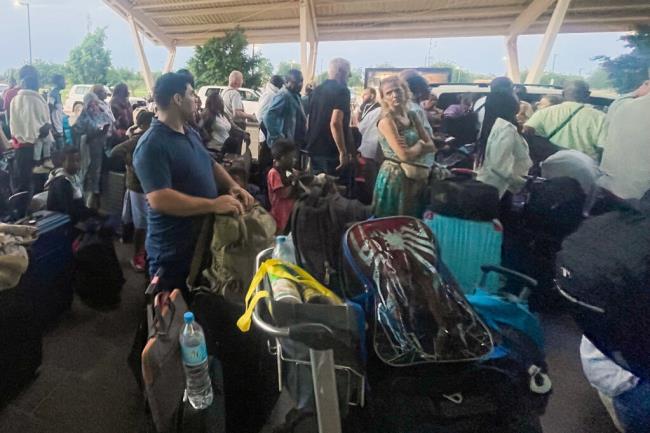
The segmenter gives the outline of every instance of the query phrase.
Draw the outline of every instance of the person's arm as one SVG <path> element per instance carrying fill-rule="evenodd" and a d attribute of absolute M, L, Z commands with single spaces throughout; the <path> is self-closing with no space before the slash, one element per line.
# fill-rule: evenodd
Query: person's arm
<path fill-rule="evenodd" d="M 397 127 L 394 121 L 387 117 L 380 120 L 378 125 L 379 131 L 385 138 L 391 148 L 399 158 L 401 161 L 410 161 L 417 158 L 421 154 L 422 150 L 421 144 L 416 144 L 410 147 L 405 147 L 401 138 L 398 133 Z"/>
<path fill-rule="evenodd" d="M 544 115 L 546 110 L 549 110 L 549 108 L 537 111 L 526 121 L 522 128 L 522 132 L 527 135 L 539 135 L 545 137 L 546 135 L 543 125 Z"/>
<path fill-rule="evenodd" d="M 336 169 L 338 170 L 344 167 L 347 163 L 347 151 L 345 142 L 344 129 L 343 127 L 344 115 L 343 111 L 338 109 L 334 109 L 331 116 L 330 125 L 330 130 L 335 143 L 339 153 L 339 165 Z"/>
<path fill-rule="evenodd" d="M 422 147 L 422 153 L 430 153 L 435 151 L 435 147 L 432 138 L 429 134 L 425 129 L 418 116 L 410 116 L 412 122 L 414 122 L 419 135 L 420 139 L 424 144 Z"/>
<path fill-rule="evenodd" d="M 113 158 L 120 158 L 126 161 L 127 155 L 132 153 L 135 147 L 135 142 L 136 144 L 138 140 L 130 139 L 117 145 L 111 150 L 110 157 Z"/>
<path fill-rule="evenodd" d="M 178 217 L 187 217 L 208 214 L 208 213 L 227 214 L 239 214 L 243 213 L 243 206 L 236 198 L 230 195 L 224 195 L 215 199 L 211 199 L 191 196 L 169 188 L 165 188 L 147 193 L 146 197 L 151 208 L 160 213 Z"/>
<path fill-rule="evenodd" d="M 238 185 L 221 165 L 215 162 L 213 165 L 213 170 L 216 182 L 219 188 L 226 190 L 230 195 L 232 197 L 239 201 L 244 207 L 244 209 L 249 209 L 254 205 L 255 201 L 248 191 Z"/>
<path fill-rule="evenodd" d="M 272 141 L 283 135 L 283 116 L 286 100 L 282 95 L 277 95 L 272 99 L 271 103 L 264 116 L 264 124 L 267 130 L 267 137 L 272 139 Z"/>

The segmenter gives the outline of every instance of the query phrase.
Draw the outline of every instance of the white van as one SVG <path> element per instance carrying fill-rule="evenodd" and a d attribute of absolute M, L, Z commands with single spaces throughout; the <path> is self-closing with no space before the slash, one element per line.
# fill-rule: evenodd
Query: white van
<path fill-rule="evenodd" d="M 241 88 L 239 89 L 244 107 L 244 111 L 249 114 L 254 114 L 257 112 L 259 105 L 260 93 L 255 90 L 248 88 Z M 214 92 L 220 93 L 229 87 L 226 86 L 211 85 L 200 87 L 197 93 L 201 101 L 202 107 L 204 107 L 208 96 Z"/>

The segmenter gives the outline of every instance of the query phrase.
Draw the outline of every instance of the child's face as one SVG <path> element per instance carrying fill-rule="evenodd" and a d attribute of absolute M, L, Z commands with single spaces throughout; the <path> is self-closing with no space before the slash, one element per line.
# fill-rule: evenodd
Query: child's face
<path fill-rule="evenodd" d="M 283 155 L 278 158 L 277 161 L 278 167 L 285 170 L 289 170 L 293 168 L 296 153 L 295 151 Z"/>
<path fill-rule="evenodd" d="M 66 156 L 63 162 L 62 168 L 70 175 L 75 175 L 79 172 L 80 168 L 81 161 L 79 153 L 75 153 Z"/>

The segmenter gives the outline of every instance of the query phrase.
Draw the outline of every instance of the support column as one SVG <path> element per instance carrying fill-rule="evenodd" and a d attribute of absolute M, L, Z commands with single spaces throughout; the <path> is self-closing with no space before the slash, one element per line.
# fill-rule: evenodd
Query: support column
<path fill-rule="evenodd" d="M 507 74 L 510 79 L 515 83 L 520 83 L 521 79 L 519 63 L 518 52 L 518 48 L 517 44 L 518 38 L 515 34 L 515 36 L 510 36 L 506 38 L 507 60 Z"/>
<path fill-rule="evenodd" d="M 169 47 L 167 59 L 162 72 L 165 73 L 171 72 L 173 68 L 175 59 L 176 51 L 176 46 L 171 46 L 173 47 Z"/>
<path fill-rule="evenodd" d="M 136 24 L 134 20 L 132 15 L 129 15 L 128 20 L 131 29 L 134 42 L 135 49 L 138 56 L 142 74 L 147 88 L 149 93 L 152 94 L 154 85 L 150 67 L 143 47 L 143 43 L 141 38 Z"/>
<path fill-rule="evenodd" d="M 315 77 L 315 70 L 318 52 L 318 41 L 312 41 L 311 46 L 309 64 L 308 75 L 304 76 L 305 80 L 305 83 L 309 83 L 314 81 Z"/>
<path fill-rule="evenodd" d="M 300 0 L 299 6 L 300 10 L 299 12 L 300 18 L 300 58 L 301 70 L 303 74 L 306 74 L 308 70 L 308 49 L 307 45 L 308 41 L 309 25 L 309 6 L 306 0 Z"/>
<path fill-rule="evenodd" d="M 544 35 L 541 47 L 526 79 L 526 84 L 535 84 L 539 82 L 543 73 L 551 51 L 560 28 L 563 24 L 566 13 L 571 2 L 571 0 L 558 0 L 555 8 Z"/>

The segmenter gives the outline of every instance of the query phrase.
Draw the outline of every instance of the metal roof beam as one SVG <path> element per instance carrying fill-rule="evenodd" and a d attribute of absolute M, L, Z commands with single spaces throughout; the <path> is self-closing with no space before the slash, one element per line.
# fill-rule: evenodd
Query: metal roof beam
<path fill-rule="evenodd" d="M 285 2 L 270 3 L 227 6 L 208 8 L 202 8 L 182 10 L 164 10 L 156 12 L 154 11 L 147 12 L 147 15 L 151 16 L 154 20 L 158 18 L 167 18 L 190 17 L 213 15 L 223 15 L 241 13 L 245 13 L 253 11 L 257 14 L 268 11 L 274 11 L 292 9 L 298 8 L 299 4 L 294 1 L 283 1 Z M 111 2 L 116 0 L 107 0 Z"/>
<path fill-rule="evenodd" d="M 154 42 L 165 46 L 169 48 L 174 46 L 174 42 L 149 16 L 140 11 L 134 10 L 128 0 L 104 0 L 105 5 L 106 4 L 126 20 L 128 21 L 130 16 L 132 16 L 137 25 L 142 29 L 146 36 Z"/>
<path fill-rule="evenodd" d="M 170 4 L 160 3 L 158 2 L 142 4 L 139 2 L 132 8 L 145 11 L 149 10 L 173 7 L 193 7 L 212 6 L 216 6 L 217 3 L 237 3 L 232 0 L 186 0 L 184 1 L 178 1 Z"/>

